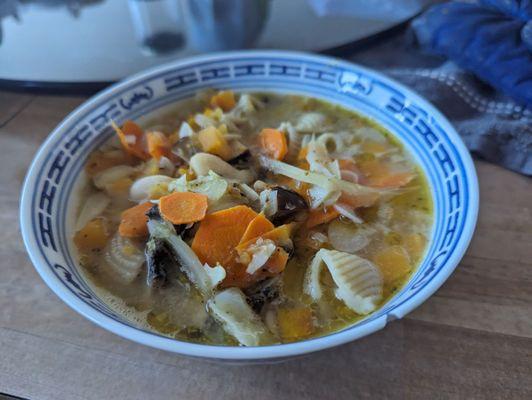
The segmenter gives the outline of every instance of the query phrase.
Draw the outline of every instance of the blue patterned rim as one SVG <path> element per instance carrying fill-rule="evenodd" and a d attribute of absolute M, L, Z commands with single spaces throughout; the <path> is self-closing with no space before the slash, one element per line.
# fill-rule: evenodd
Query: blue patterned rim
<path fill-rule="evenodd" d="M 158 348 L 192 356 L 244 360 L 282 357 L 320 350 L 359 338 L 384 327 L 388 320 L 400 318 L 418 306 L 441 285 L 455 268 L 465 251 L 473 233 L 478 211 L 478 185 L 473 163 L 459 136 L 445 118 L 426 101 L 405 87 L 379 74 L 356 65 L 331 58 L 292 52 L 268 51 L 251 51 L 214 54 L 171 63 L 134 76 L 103 91 L 70 114 L 52 133 L 38 152 L 26 177 L 21 200 L 21 224 L 25 245 L 38 272 L 55 293 L 74 309 L 104 328 L 129 339 Z M 71 217 L 75 185 L 88 155 L 112 135 L 109 125 L 110 118 L 118 122 L 147 115 L 181 99 L 189 97 L 199 90 L 212 87 L 249 91 L 254 90 L 301 94 L 321 98 L 354 110 L 374 120 L 392 132 L 408 149 L 425 172 L 430 185 L 434 206 L 434 224 L 428 249 L 423 261 L 407 285 L 378 311 L 350 327 L 328 335 L 295 343 L 251 348 L 201 345 L 171 339 L 136 327 L 101 301 L 79 271 L 71 241 Z"/>

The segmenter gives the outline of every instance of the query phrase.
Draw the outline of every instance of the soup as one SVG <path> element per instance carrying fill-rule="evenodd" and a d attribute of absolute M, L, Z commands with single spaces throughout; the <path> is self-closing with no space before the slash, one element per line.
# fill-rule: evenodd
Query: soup
<path fill-rule="evenodd" d="M 85 169 L 89 182 L 83 190 L 74 240 L 83 269 L 97 291 L 112 308 L 140 326 L 166 336 L 198 343 L 251 346 L 291 342 L 328 334 L 352 324 L 377 310 L 406 282 L 424 254 L 431 223 L 431 201 L 424 175 L 405 151 L 385 129 L 351 111 L 312 98 L 266 93 L 234 93 L 230 91 L 211 91 L 179 103 L 171 111 L 141 125 L 129 120 L 120 127 L 113 124 L 117 136 L 89 156 Z"/>

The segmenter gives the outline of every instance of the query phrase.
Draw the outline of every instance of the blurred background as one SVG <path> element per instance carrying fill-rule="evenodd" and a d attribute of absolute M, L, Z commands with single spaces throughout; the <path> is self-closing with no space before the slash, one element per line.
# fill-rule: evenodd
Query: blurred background
<path fill-rule="evenodd" d="M 324 53 L 347 59 L 379 71 L 411 87 L 436 105 L 453 123 L 472 152 L 485 159 L 526 175 L 532 174 L 532 0 L 180 0 L 0 0 L 0 89 L 30 93 L 90 95 L 123 78 L 148 68 L 195 54 L 253 48 L 294 50 Z"/>
<path fill-rule="evenodd" d="M 0 0 L 0 78 L 2 86 L 68 87 L 83 90 L 99 89 L 107 84 L 144 69 L 174 59 L 199 53 L 247 48 L 268 48 L 326 52 L 338 54 L 349 50 L 349 45 L 394 28 L 420 12 L 430 0 L 373 0 L 355 1 L 333 0 L 13 0 Z"/>

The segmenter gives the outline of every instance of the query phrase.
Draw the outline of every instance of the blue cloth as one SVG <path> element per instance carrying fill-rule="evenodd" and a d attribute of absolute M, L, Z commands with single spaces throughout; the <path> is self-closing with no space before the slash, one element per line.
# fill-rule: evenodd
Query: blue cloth
<path fill-rule="evenodd" d="M 460 134 L 467 146 L 474 155 L 490 162 L 495 163 L 525 175 L 532 176 L 532 109 L 519 104 L 500 90 L 496 90 L 479 80 L 474 73 L 465 70 L 452 61 L 427 52 L 421 49 L 413 31 L 409 29 L 404 32 L 390 36 L 358 51 L 350 56 L 353 61 L 377 69 L 409 86 L 433 103 L 452 123 Z"/>
<path fill-rule="evenodd" d="M 412 25 L 421 46 L 430 52 L 444 56 L 453 61 L 463 69 L 473 72 L 477 77 L 503 92 L 528 108 L 532 108 L 532 0 L 481 0 L 476 3 L 458 1 L 435 5 L 414 21 Z"/>

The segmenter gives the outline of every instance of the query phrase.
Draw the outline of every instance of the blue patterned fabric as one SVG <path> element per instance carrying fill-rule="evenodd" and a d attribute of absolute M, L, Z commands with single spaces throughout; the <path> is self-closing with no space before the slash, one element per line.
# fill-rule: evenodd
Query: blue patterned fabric
<path fill-rule="evenodd" d="M 532 108 L 532 0 L 481 0 L 476 3 L 458 1 L 441 4 L 432 7 L 413 22 L 413 27 L 420 43 L 425 50 L 444 56 L 453 61 L 462 68 L 471 71 L 478 77 L 527 107 Z"/>

